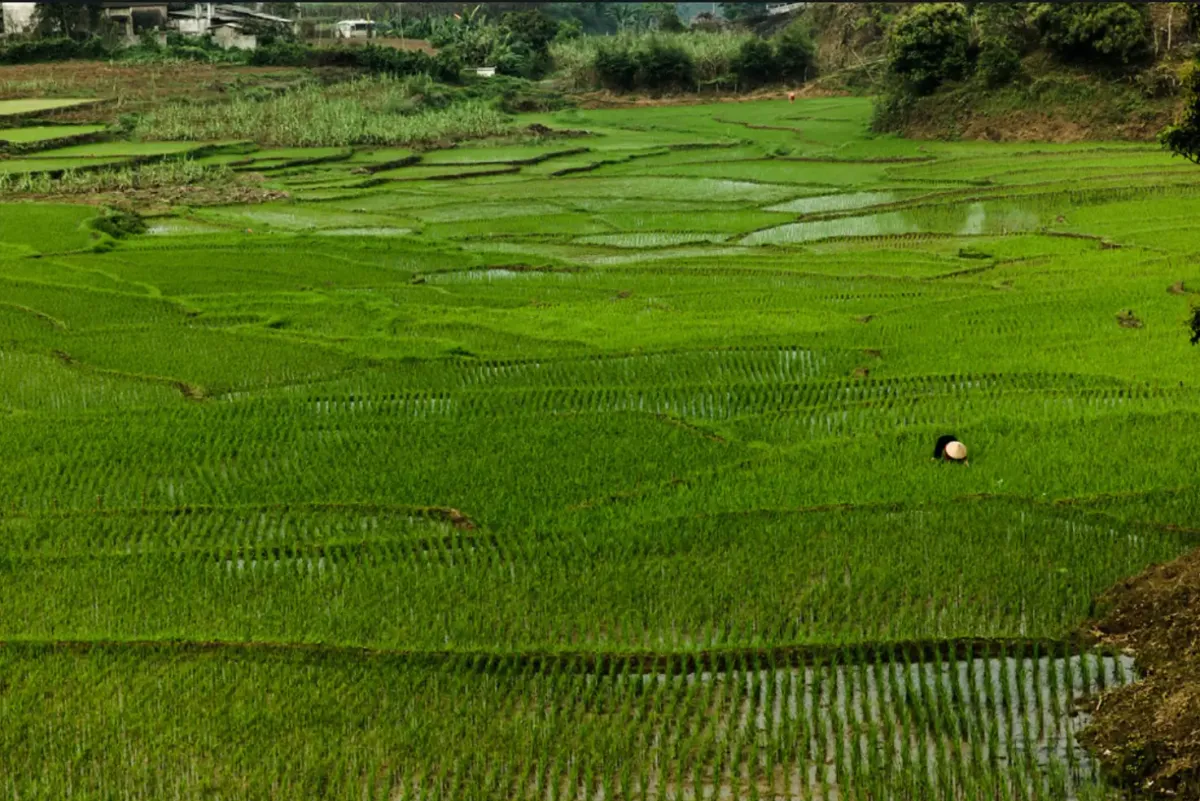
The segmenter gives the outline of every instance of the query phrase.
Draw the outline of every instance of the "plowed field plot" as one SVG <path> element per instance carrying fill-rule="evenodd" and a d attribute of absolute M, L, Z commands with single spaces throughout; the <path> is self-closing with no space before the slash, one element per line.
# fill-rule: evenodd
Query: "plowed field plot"
<path fill-rule="evenodd" d="M 263 204 L 178 209 L 115 241 L 88 207 L 19 202 L 0 205 L 0 769 L 0 796 L 25 799 L 679 799 L 1106 799 L 1118 796 L 1080 741 L 1098 693 L 1139 681 L 1139 665 L 1081 635 L 1106 588 L 1200 545 L 1200 451 L 1186 434 L 1200 426 L 1200 374 L 1185 324 L 1199 279 L 1200 173 L 1149 147 L 918 142 L 867 135 L 868 101 L 826 99 L 523 115 L 515 123 L 588 132 L 551 144 L 474 146 L 424 153 L 395 148 L 228 148 L 202 158 L 246 166 L 288 197 Z M 53 172 L 66 162 L 186 156 L 191 144 L 103 142 L 0 162 Z M 969 466 L 931 461 L 934 440 L 951 432 L 968 446 Z"/>

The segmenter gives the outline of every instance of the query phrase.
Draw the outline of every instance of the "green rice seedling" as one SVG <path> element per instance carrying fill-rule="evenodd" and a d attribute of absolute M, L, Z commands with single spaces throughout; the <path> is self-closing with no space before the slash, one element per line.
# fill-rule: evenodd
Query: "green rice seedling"
<path fill-rule="evenodd" d="M 0 211 L 0 418 L 0 542 L 1 672 L 10 678 L 0 748 L 17 767 L 0 776 L 5 797 L 446 798 L 1101 798 L 1105 781 L 1078 742 L 1080 698 L 1134 678 L 1129 660 L 1081 654 L 1073 639 L 1105 587 L 1195 546 L 1185 529 L 1199 509 L 1196 455 L 1178 435 L 1200 415 L 1200 393 L 1178 369 L 1185 361 L 1194 188 L 1130 148 L 909 142 L 865 136 L 869 104 L 860 98 L 559 112 L 504 121 L 588 130 L 586 139 L 446 149 L 421 168 L 408 149 L 351 141 L 416 118 L 405 86 L 354 84 L 355 111 L 320 89 L 237 113 L 280 147 L 66 175 L 18 177 L 27 192 L 97 192 L 239 179 L 230 163 L 252 160 L 297 199 L 179 211 L 97 251 L 93 208 L 66 204 L 6 203 Z M 611 165 L 566 176 L 518 163 L 579 145 Z M 970 446 L 969 469 L 929 461 L 930 443 L 951 430 Z M 414 179 L 328 190 L 382 164 Z M 520 172 L 447 181 L 432 178 L 495 161 Z M 168 109 L 154 125 L 178 124 L 200 111 Z M 754 246 L 690 240 L 762 238 Z"/>
<path fill-rule="evenodd" d="M 32 125 L 30 126 L 0 129 L 0 142 L 10 146 L 15 146 L 23 152 L 33 149 L 41 149 L 48 144 L 55 143 L 80 137 L 85 137 L 102 132 L 106 129 L 106 125 Z"/>
<path fill-rule="evenodd" d="M 493 136 L 511 132 L 512 125 L 507 116 L 478 101 L 467 102 L 440 109 L 396 113 L 410 103 L 410 84 L 402 80 L 371 78 L 327 88 L 306 86 L 268 100 L 237 99 L 223 103 L 218 111 L 200 104 L 167 104 L 142 117 L 134 133 L 143 140 L 252 140 L 265 145 L 295 147 L 366 145 L 405 145 Z"/>
<path fill-rule="evenodd" d="M 48 98 L 42 99 L 32 98 L 0 100 L 0 118 L 7 117 L 23 116 L 70 108 L 75 108 L 100 102 L 94 99 L 82 98 Z"/>
<path fill-rule="evenodd" d="M 185 185 L 218 186 L 238 182 L 227 168 L 206 166 L 188 158 L 155 163 L 81 171 L 74 168 L 76 162 L 62 162 L 68 167 L 54 178 L 48 173 L 0 175 L 0 194 L 61 195 L 105 193 Z"/>

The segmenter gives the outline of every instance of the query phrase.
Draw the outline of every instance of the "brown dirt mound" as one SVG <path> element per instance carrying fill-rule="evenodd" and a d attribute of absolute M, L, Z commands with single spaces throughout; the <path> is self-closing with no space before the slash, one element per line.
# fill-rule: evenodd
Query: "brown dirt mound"
<path fill-rule="evenodd" d="M 1116 315 L 1117 322 L 1121 327 L 1138 329 L 1143 327 L 1143 321 L 1134 314 L 1132 310 L 1127 310 Z"/>
<path fill-rule="evenodd" d="M 986 98 L 974 98 L 960 93 L 923 99 L 902 132 L 909 138 L 926 139 L 955 138 L 1006 142 L 1029 141 L 1052 142 L 1077 142 L 1101 140 L 1153 141 L 1164 126 L 1170 124 L 1177 110 L 1177 101 L 1169 98 L 1145 102 L 1137 113 L 1126 113 L 1121 106 L 1121 100 L 1101 93 L 1094 102 L 1064 105 L 1028 100 L 1029 109 L 990 106 Z M 1073 79 L 1082 86 L 1088 86 L 1089 76 L 1077 76 Z"/>
<path fill-rule="evenodd" d="M 777 100 L 788 106 L 788 91 L 794 91 L 798 99 L 846 96 L 850 93 L 844 90 L 821 87 L 810 82 L 794 87 L 771 87 L 744 93 L 703 92 L 652 96 L 616 93 L 606 90 L 579 92 L 572 94 L 579 107 L 586 110 L 596 109 L 698 105 L 718 103 L 737 103 L 767 100 Z"/>
<path fill-rule="evenodd" d="M 1098 700 L 1091 726 L 1084 734 L 1084 743 L 1096 753 L 1106 770 L 1117 782 L 1156 798 L 1200 799 L 1200 549 L 1174 562 L 1158 565 L 1110 590 L 1100 600 L 1109 610 L 1091 632 L 1102 643 L 1134 652 L 1145 680 L 1107 693 Z"/>

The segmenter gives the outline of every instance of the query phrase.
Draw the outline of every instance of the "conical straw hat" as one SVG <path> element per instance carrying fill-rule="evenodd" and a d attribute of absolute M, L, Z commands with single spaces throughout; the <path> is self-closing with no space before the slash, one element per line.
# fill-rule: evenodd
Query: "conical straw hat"
<path fill-rule="evenodd" d="M 962 460 L 966 458 L 967 454 L 967 450 L 964 444 L 957 441 L 953 441 L 945 446 L 944 451 L 947 457 L 953 460 Z"/>

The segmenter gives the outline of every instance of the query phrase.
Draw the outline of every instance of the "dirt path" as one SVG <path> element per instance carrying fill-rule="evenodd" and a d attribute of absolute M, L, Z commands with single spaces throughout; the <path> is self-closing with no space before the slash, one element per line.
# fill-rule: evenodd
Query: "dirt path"
<path fill-rule="evenodd" d="M 1200 799 L 1200 549 L 1173 562 L 1156 566 L 1108 591 L 1101 599 L 1108 611 L 1091 632 L 1101 643 L 1133 651 L 1146 679 L 1104 695 L 1098 702 L 1092 726 L 1084 733 L 1084 740 L 1118 782 L 1157 798 Z"/>
<path fill-rule="evenodd" d="M 567 92 L 582 109 L 624 108 L 701 105 L 719 103 L 739 103 L 766 100 L 787 101 L 788 88 L 773 87 L 744 93 L 686 93 L 655 96 L 613 93 L 607 90 Z M 794 88 L 797 99 L 848 96 L 849 92 L 819 87 L 810 83 Z"/>

